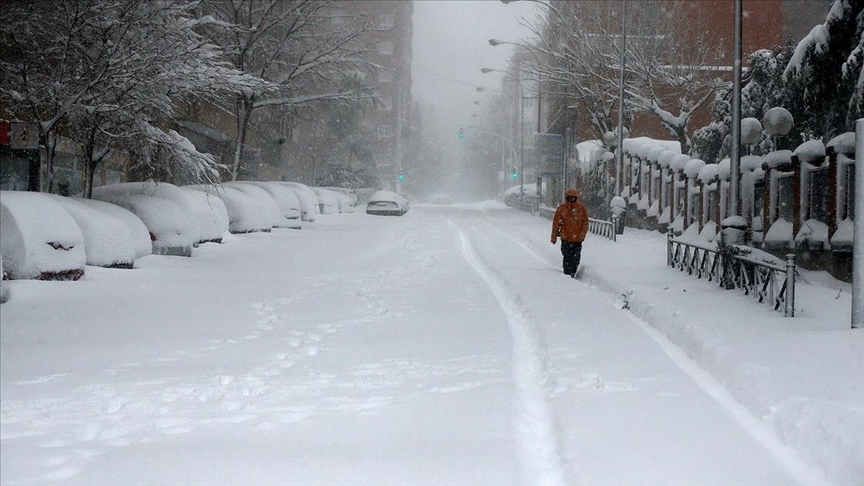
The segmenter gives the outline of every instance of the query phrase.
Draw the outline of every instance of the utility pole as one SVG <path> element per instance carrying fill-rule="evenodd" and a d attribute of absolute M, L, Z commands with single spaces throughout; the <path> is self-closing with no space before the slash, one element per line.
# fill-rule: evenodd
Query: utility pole
<path fill-rule="evenodd" d="M 740 157 L 741 135 L 741 95 L 742 73 L 742 0 L 734 0 L 734 53 L 733 76 L 732 119 L 731 149 L 730 160 L 730 215 L 735 216 L 740 215 L 739 193 L 740 187 Z"/>
<path fill-rule="evenodd" d="M 621 22 L 620 70 L 619 77 L 619 96 L 618 127 L 617 142 L 616 161 L 615 196 L 620 196 L 621 192 L 620 184 L 623 168 L 623 130 L 624 116 L 625 76 L 626 44 L 626 12 L 627 0 L 621 0 L 622 15 Z"/>
<path fill-rule="evenodd" d="M 856 329 L 864 329 L 864 173 L 861 163 L 864 158 L 864 117 L 856 121 L 856 152 L 855 156 L 856 164 L 854 189 L 855 193 L 853 244 L 853 270 L 852 317 L 851 328 Z"/>

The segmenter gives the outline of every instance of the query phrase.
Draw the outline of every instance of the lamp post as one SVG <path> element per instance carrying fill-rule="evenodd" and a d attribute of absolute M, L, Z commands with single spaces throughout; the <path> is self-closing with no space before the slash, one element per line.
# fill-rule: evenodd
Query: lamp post
<path fill-rule="evenodd" d="M 513 77 L 519 88 L 520 96 L 519 119 L 520 148 L 519 161 L 520 200 L 521 204 L 524 194 L 524 101 L 525 97 L 521 80 L 521 76 L 518 75 L 521 71 L 517 66 L 516 73 L 517 75 Z M 500 72 L 506 74 L 510 74 L 508 72 L 487 68 L 481 68 L 481 72 L 485 74 L 492 72 Z M 482 91 L 484 90 L 478 87 L 477 91 Z M 492 43 L 490 39 L 490 44 Z"/>
<path fill-rule="evenodd" d="M 734 38 L 733 87 L 731 112 L 732 122 L 730 168 L 730 216 L 738 216 L 740 212 L 739 190 L 741 130 L 741 120 L 742 48 L 742 0 L 734 0 Z"/>
<path fill-rule="evenodd" d="M 619 81 L 619 100 L 616 161 L 615 196 L 620 196 L 620 180 L 623 168 L 623 146 L 624 132 L 623 127 L 624 119 L 625 73 L 626 51 L 626 12 L 627 0 L 621 0 L 622 11 L 621 30 L 620 64 Z"/>
<path fill-rule="evenodd" d="M 496 46 L 509 44 L 524 48 L 526 52 L 530 53 L 534 59 L 535 64 L 538 68 L 536 72 L 538 77 L 537 82 L 537 129 L 536 133 L 542 133 L 542 80 L 540 79 L 539 62 L 535 53 L 527 49 L 524 45 L 516 43 L 492 38 L 488 41 L 491 46 Z M 517 77 L 520 90 L 521 105 L 520 128 L 522 143 L 522 155 L 520 158 L 520 164 L 524 165 L 524 93 L 521 76 L 521 61 L 517 61 Z M 536 186 L 536 192 L 537 202 L 539 202 L 541 191 L 542 180 L 540 174 L 540 158 L 537 157 L 536 177 L 537 181 Z M 524 166 L 520 168 L 520 196 L 524 195 Z M 532 213 L 534 209 L 534 205 L 532 203 Z"/>

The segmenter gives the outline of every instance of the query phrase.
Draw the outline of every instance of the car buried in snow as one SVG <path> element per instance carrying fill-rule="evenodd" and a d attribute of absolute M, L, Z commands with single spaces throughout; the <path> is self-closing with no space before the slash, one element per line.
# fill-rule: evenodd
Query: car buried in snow
<path fill-rule="evenodd" d="M 400 216 L 405 214 L 410 207 L 407 199 L 403 196 L 394 192 L 385 190 L 381 190 L 374 193 L 370 198 L 366 207 L 366 213 L 372 215 L 383 215 Z"/>

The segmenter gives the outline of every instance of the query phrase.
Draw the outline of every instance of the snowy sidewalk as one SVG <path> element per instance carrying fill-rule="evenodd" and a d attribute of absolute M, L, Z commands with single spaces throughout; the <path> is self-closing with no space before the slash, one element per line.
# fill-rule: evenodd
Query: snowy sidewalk
<path fill-rule="evenodd" d="M 635 317 L 648 323 L 681 349 L 701 368 L 709 373 L 754 416 L 762 420 L 784 444 L 794 449 L 813 467 L 824 472 L 831 483 L 864 485 L 864 333 L 850 330 L 851 285 L 835 280 L 825 273 L 801 270 L 796 292 L 796 317 L 788 318 L 738 291 L 724 291 L 716 285 L 666 266 L 666 237 L 659 233 L 627 228 L 616 243 L 590 234 L 583 249 L 582 282 L 607 293 L 619 308 L 627 307 Z M 549 221 L 524 215 L 513 231 L 537 247 L 548 246 Z"/>

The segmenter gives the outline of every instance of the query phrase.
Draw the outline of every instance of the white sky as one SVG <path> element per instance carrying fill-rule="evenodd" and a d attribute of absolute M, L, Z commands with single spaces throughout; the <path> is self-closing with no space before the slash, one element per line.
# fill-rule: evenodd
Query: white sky
<path fill-rule="evenodd" d="M 479 86 L 495 90 L 500 89 L 500 73 L 481 74 L 480 68 L 504 69 L 513 46 L 505 45 L 494 47 L 487 42 L 491 38 L 516 41 L 528 35 L 527 29 L 519 24 L 520 19 L 533 20 L 536 4 L 527 1 L 504 4 L 499 1 L 486 0 L 482 1 L 415 1 L 413 27 L 414 37 L 413 44 L 412 93 L 415 100 L 420 100 L 424 107 L 433 104 L 436 112 L 456 132 L 460 126 L 467 125 L 470 115 L 477 110 L 473 101 L 482 99 L 482 95 L 474 89 Z"/>

